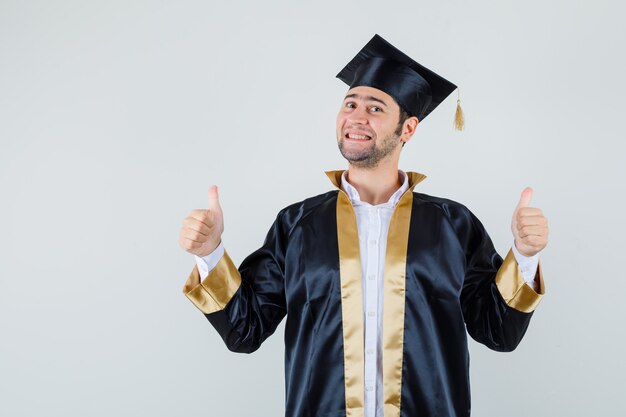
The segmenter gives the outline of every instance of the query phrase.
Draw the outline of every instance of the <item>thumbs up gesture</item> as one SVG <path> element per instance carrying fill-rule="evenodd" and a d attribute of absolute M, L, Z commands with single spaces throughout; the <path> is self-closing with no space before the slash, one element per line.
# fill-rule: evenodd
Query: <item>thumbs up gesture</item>
<path fill-rule="evenodd" d="M 548 239 L 548 221 L 540 209 L 529 206 L 533 195 L 533 188 L 527 187 L 522 191 L 520 199 L 513 213 L 511 228 L 517 250 L 524 256 L 533 256 L 543 249 L 547 245 Z"/>
<path fill-rule="evenodd" d="M 184 219 L 179 238 L 179 245 L 189 253 L 202 257 L 208 255 L 219 245 L 224 228 L 223 215 L 219 200 L 217 187 L 214 184 L 208 191 L 209 208 L 194 210 Z"/>

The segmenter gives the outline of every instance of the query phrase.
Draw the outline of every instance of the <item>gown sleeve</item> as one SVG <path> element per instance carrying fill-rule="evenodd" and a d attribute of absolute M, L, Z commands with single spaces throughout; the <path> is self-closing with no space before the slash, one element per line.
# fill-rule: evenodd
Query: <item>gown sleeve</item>
<path fill-rule="evenodd" d="M 286 313 L 286 300 L 284 290 L 284 262 L 286 247 L 286 234 L 281 218 L 282 210 L 269 230 L 262 246 L 244 259 L 239 268 L 236 267 L 226 251 L 215 267 L 210 271 L 208 276 L 198 284 L 194 285 L 200 279 L 197 264 L 193 269 L 183 289 L 185 295 L 206 317 L 221 336 L 228 349 L 235 352 L 250 353 L 258 349 L 263 341 L 273 333 Z"/>
<path fill-rule="evenodd" d="M 462 206 L 451 215 L 451 219 L 457 231 L 458 238 L 465 252 L 466 263 L 464 280 L 461 295 L 461 305 L 467 330 L 471 337 L 491 349 L 504 352 L 515 350 L 525 333 L 533 313 L 544 293 L 544 284 L 540 263 L 535 278 L 538 282 L 537 292 L 527 284 L 519 269 L 513 253 L 510 249 L 504 261 L 496 251 L 490 238 L 480 221 L 466 208 Z"/>

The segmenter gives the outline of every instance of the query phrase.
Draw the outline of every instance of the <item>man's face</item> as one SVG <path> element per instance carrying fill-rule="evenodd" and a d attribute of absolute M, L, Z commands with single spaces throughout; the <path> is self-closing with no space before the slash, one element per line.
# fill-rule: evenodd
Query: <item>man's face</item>
<path fill-rule="evenodd" d="M 395 132 L 398 125 L 400 113 L 400 108 L 393 98 L 385 92 L 371 87 L 359 86 L 353 88 L 348 91 L 337 117 L 336 128 L 339 149 L 343 156 L 354 166 L 365 168 L 373 168 L 377 166 L 379 161 L 396 151 L 399 155 L 401 147 L 399 137 Z"/>

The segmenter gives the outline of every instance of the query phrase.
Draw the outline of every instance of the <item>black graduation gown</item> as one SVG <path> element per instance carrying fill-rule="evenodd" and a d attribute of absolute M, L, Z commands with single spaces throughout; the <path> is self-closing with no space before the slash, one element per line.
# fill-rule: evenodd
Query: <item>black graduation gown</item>
<path fill-rule="evenodd" d="M 526 285 L 511 250 L 504 260 L 499 256 L 481 223 L 465 206 L 450 200 L 413 192 L 414 186 L 425 177 L 409 171 L 409 187 L 394 209 L 389 228 L 384 278 L 383 345 L 384 417 L 447 416 L 469 416 L 470 410 L 469 359 L 466 334 L 493 350 L 508 351 L 514 350 L 526 332 L 532 313 L 544 293 L 540 266 L 538 270 L 539 293 Z M 285 376 L 287 417 L 362 417 L 364 413 L 364 341 L 361 272 L 356 218 L 348 197 L 340 188 L 341 170 L 326 172 L 337 189 L 288 206 L 279 212 L 262 246 L 236 267 L 226 252 L 207 278 L 197 285 L 198 271 L 195 266 L 182 292 L 205 314 L 231 351 L 249 353 L 255 351 L 285 317 Z"/>

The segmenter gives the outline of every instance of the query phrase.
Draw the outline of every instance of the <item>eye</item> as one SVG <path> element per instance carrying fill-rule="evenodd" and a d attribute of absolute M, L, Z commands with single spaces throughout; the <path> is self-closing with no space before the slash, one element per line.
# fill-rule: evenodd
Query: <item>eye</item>
<path fill-rule="evenodd" d="M 382 108 L 381 108 L 377 106 L 372 106 L 370 109 L 371 112 L 378 112 L 382 111 Z"/>
<path fill-rule="evenodd" d="M 345 105 L 346 108 L 351 108 L 351 109 L 356 107 L 355 103 L 353 102 L 347 102 Z"/>

